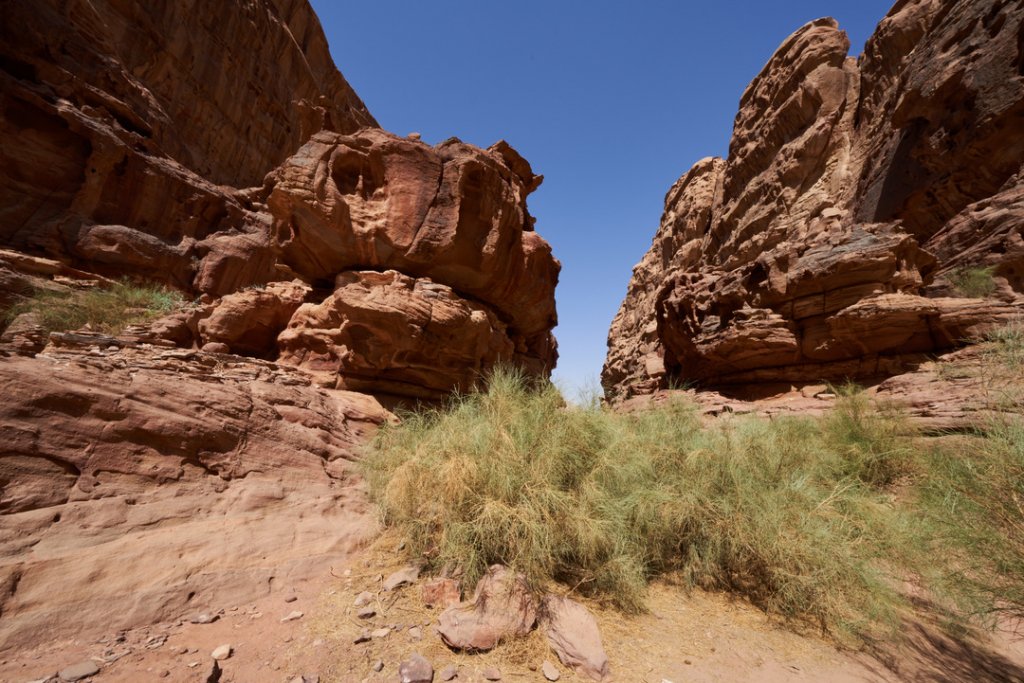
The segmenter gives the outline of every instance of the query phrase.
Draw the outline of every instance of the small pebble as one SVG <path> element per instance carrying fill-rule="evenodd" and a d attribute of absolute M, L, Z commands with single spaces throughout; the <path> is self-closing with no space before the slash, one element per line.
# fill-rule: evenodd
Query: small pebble
<path fill-rule="evenodd" d="M 386 638 L 392 631 L 388 628 L 381 628 L 375 630 L 371 632 L 371 637 L 375 639 Z"/>
<path fill-rule="evenodd" d="M 547 660 L 545 660 L 542 665 L 542 672 L 547 681 L 558 681 L 560 678 L 560 673 L 553 663 Z"/>
<path fill-rule="evenodd" d="M 364 606 L 357 611 L 357 617 L 363 619 L 368 619 L 373 617 L 377 614 L 374 608 L 369 606 Z"/>
<path fill-rule="evenodd" d="M 494 667 L 488 667 L 482 672 L 482 676 L 489 681 L 498 681 L 502 680 L 502 676 L 500 671 Z"/>
<path fill-rule="evenodd" d="M 458 667 L 455 665 L 450 665 L 441 670 L 439 674 L 442 681 L 450 681 L 454 679 L 458 676 Z"/>
<path fill-rule="evenodd" d="M 211 655 L 214 660 L 221 661 L 229 658 L 232 654 L 233 650 L 231 644 L 223 644 L 212 651 Z"/>
<path fill-rule="evenodd" d="M 295 610 L 297 611 L 293 611 L 286 616 L 281 619 L 281 623 L 284 623 L 300 619 L 304 616 L 303 612 Z"/>
<path fill-rule="evenodd" d="M 287 603 L 291 603 L 296 601 L 298 596 L 294 595 L 290 595 L 286 597 L 285 597 L 284 601 Z"/>
<path fill-rule="evenodd" d="M 376 672 L 379 672 L 383 670 L 384 666 L 384 665 L 383 661 L 379 660 L 378 660 L 372 665 L 372 669 Z"/>
<path fill-rule="evenodd" d="M 354 607 L 361 607 L 365 606 L 369 604 L 373 601 L 373 595 L 369 592 L 365 591 L 356 596 L 354 603 Z"/>

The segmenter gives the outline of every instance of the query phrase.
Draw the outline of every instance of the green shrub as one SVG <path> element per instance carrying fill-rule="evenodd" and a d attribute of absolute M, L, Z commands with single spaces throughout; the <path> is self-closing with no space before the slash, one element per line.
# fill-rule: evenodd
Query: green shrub
<path fill-rule="evenodd" d="M 501 562 L 524 572 L 536 586 L 556 580 L 629 610 L 642 609 L 646 585 L 653 576 L 671 571 L 691 585 L 738 592 L 771 612 L 814 623 L 831 632 L 864 635 L 883 624 L 894 624 L 902 601 L 895 577 L 917 566 L 904 518 L 896 511 L 886 486 L 909 468 L 910 449 L 899 441 L 895 420 L 869 412 L 856 397 L 840 399 L 840 408 L 828 419 L 737 419 L 703 427 L 692 405 L 680 401 L 630 415 L 595 407 L 567 408 L 553 386 L 529 390 L 516 374 L 500 370 L 492 377 L 487 392 L 458 398 L 447 410 L 405 416 L 402 424 L 382 429 L 363 466 L 387 522 L 405 529 L 415 549 L 437 566 L 461 566 L 470 586 L 490 563 Z"/>
<path fill-rule="evenodd" d="M 76 330 L 88 325 L 96 331 L 114 334 L 131 324 L 147 321 L 168 313 L 183 303 L 183 297 L 177 292 L 158 286 L 143 284 L 133 284 L 125 279 L 105 287 L 98 287 L 85 290 L 60 291 L 38 290 L 6 313 L 9 320 L 23 313 L 35 313 L 40 325 L 49 332 Z"/>
<path fill-rule="evenodd" d="M 952 270 L 947 276 L 950 283 L 961 296 L 972 298 L 982 298 L 990 296 L 995 290 L 995 283 L 993 279 L 994 267 L 963 267 Z"/>

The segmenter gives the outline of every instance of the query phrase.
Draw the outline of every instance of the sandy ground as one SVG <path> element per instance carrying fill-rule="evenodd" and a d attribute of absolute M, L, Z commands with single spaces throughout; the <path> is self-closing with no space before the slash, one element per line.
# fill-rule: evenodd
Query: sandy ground
<path fill-rule="evenodd" d="M 193 624 L 189 613 L 180 620 L 123 633 L 108 633 L 89 639 L 44 643 L 0 661 L 0 682 L 21 683 L 43 679 L 65 666 L 92 658 L 103 668 L 92 680 L 104 683 L 150 681 L 207 682 L 212 668 L 211 652 L 220 645 L 231 644 L 232 656 L 222 662 L 222 683 L 289 683 L 301 675 L 324 682 L 399 681 L 398 666 L 402 659 L 417 651 L 432 661 L 436 671 L 452 664 L 459 666 L 459 681 L 481 681 L 484 668 L 497 666 L 505 681 L 544 681 L 539 669 L 545 658 L 557 663 L 540 633 L 479 656 L 449 652 L 431 628 L 440 611 L 423 605 L 418 585 L 387 593 L 380 588 L 383 577 L 402 566 L 392 538 L 387 536 L 321 575 L 295 585 L 285 585 L 262 599 L 242 605 L 218 605 L 208 612 L 219 616 L 213 623 Z M 1007 631 L 968 645 L 929 634 L 921 628 L 910 627 L 906 643 L 875 655 L 841 650 L 815 635 L 798 634 L 779 625 L 754 607 L 724 595 L 685 591 L 668 584 L 652 586 L 648 613 L 629 617 L 594 605 L 616 682 L 649 683 L 826 681 L 839 683 L 867 681 L 1024 681 L 1024 639 Z M 365 621 L 355 617 L 354 596 L 363 591 L 374 593 L 377 616 Z M 356 644 L 359 634 L 386 626 L 394 627 L 387 636 Z M 580 681 L 572 672 L 559 665 L 563 681 Z M 303 612 L 300 619 L 281 621 L 292 612 Z M 380 673 L 372 668 L 378 660 L 384 664 Z"/>

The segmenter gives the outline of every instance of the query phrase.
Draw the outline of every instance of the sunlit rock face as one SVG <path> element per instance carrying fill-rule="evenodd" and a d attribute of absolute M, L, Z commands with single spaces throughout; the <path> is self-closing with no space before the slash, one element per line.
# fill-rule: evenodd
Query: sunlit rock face
<path fill-rule="evenodd" d="M 679 383 L 740 387 L 759 383 L 881 378 L 896 373 L 929 352 L 955 346 L 1018 315 L 1024 290 L 1024 62 L 1020 40 L 1024 7 L 998 1 L 959 3 L 899 1 L 879 25 L 859 58 L 848 57 L 849 39 L 830 18 L 809 22 L 786 40 L 742 95 L 727 159 L 704 159 L 671 188 L 652 248 L 635 269 L 627 295 L 611 327 L 602 381 L 608 398 L 619 399 Z M 984 300 L 956 297 L 943 275 L 967 266 L 992 267 L 996 294 Z"/>

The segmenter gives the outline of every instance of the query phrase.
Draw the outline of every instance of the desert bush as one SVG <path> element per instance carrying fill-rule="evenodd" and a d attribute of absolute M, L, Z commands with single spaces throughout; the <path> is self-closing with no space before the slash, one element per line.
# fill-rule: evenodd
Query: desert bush
<path fill-rule="evenodd" d="M 963 267 L 955 269 L 948 274 L 947 278 L 952 286 L 960 295 L 971 298 L 983 298 L 991 295 L 995 290 L 995 283 L 993 279 L 994 267 Z"/>
<path fill-rule="evenodd" d="M 905 519 L 897 511 L 887 486 L 910 468 L 910 447 L 899 439 L 896 419 L 870 412 L 857 396 L 840 398 L 840 409 L 827 419 L 734 419 L 703 428 L 693 406 L 683 401 L 624 415 L 597 406 L 567 407 L 551 385 L 530 390 L 515 372 L 497 371 L 485 392 L 457 398 L 448 409 L 404 416 L 401 425 L 384 427 L 364 460 L 365 472 L 387 522 L 406 530 L 413 549 L 438 566 L 460 566 L 470 586 L 490 563 L 501 562 L 524 572 L 536 586 L 555 580 L 630 610 L 642 609 L 646 584 L 653 576 L 670 572 L 690 585 L 738 592 L 772 613 L 812 622 L 831 632 L 863 635 L 895 620 L 902 601 L 895 577 L 913 569 L 918 561 Z"/>
<path fill-rule="evenodd" d="M 169 312 L 183 303 L 183 297 L 179 293 L 159 286 L 131 283 L 125 279 L 107 286 L 81 290 L 56 291 L 39 290 L 30 294 L 7 313 L 8 320 L 27 312 L 35 313 L 40 325 L 49 332 L 75 330 L 87 325 L 95 330 L 111 334 L 119 332 L 128 325 L 153 319 Z"/>
<path fill-rule="evenodd" d="M 922 477 L 913 506 L 931 526 L 930 540 L 938 557 L 944 558 L 938 575 L 945 593 L 955 595 L 958 604 L 972 616 L 994 625 L 996 616 L 1007 613 L 1018 619 L 1024 617 L 1024 420 L 1018 418 L 994 422 L 982 433 L 963 437 L 957 447 L 931 448 L 923 454 L 927 476 Z"/>

